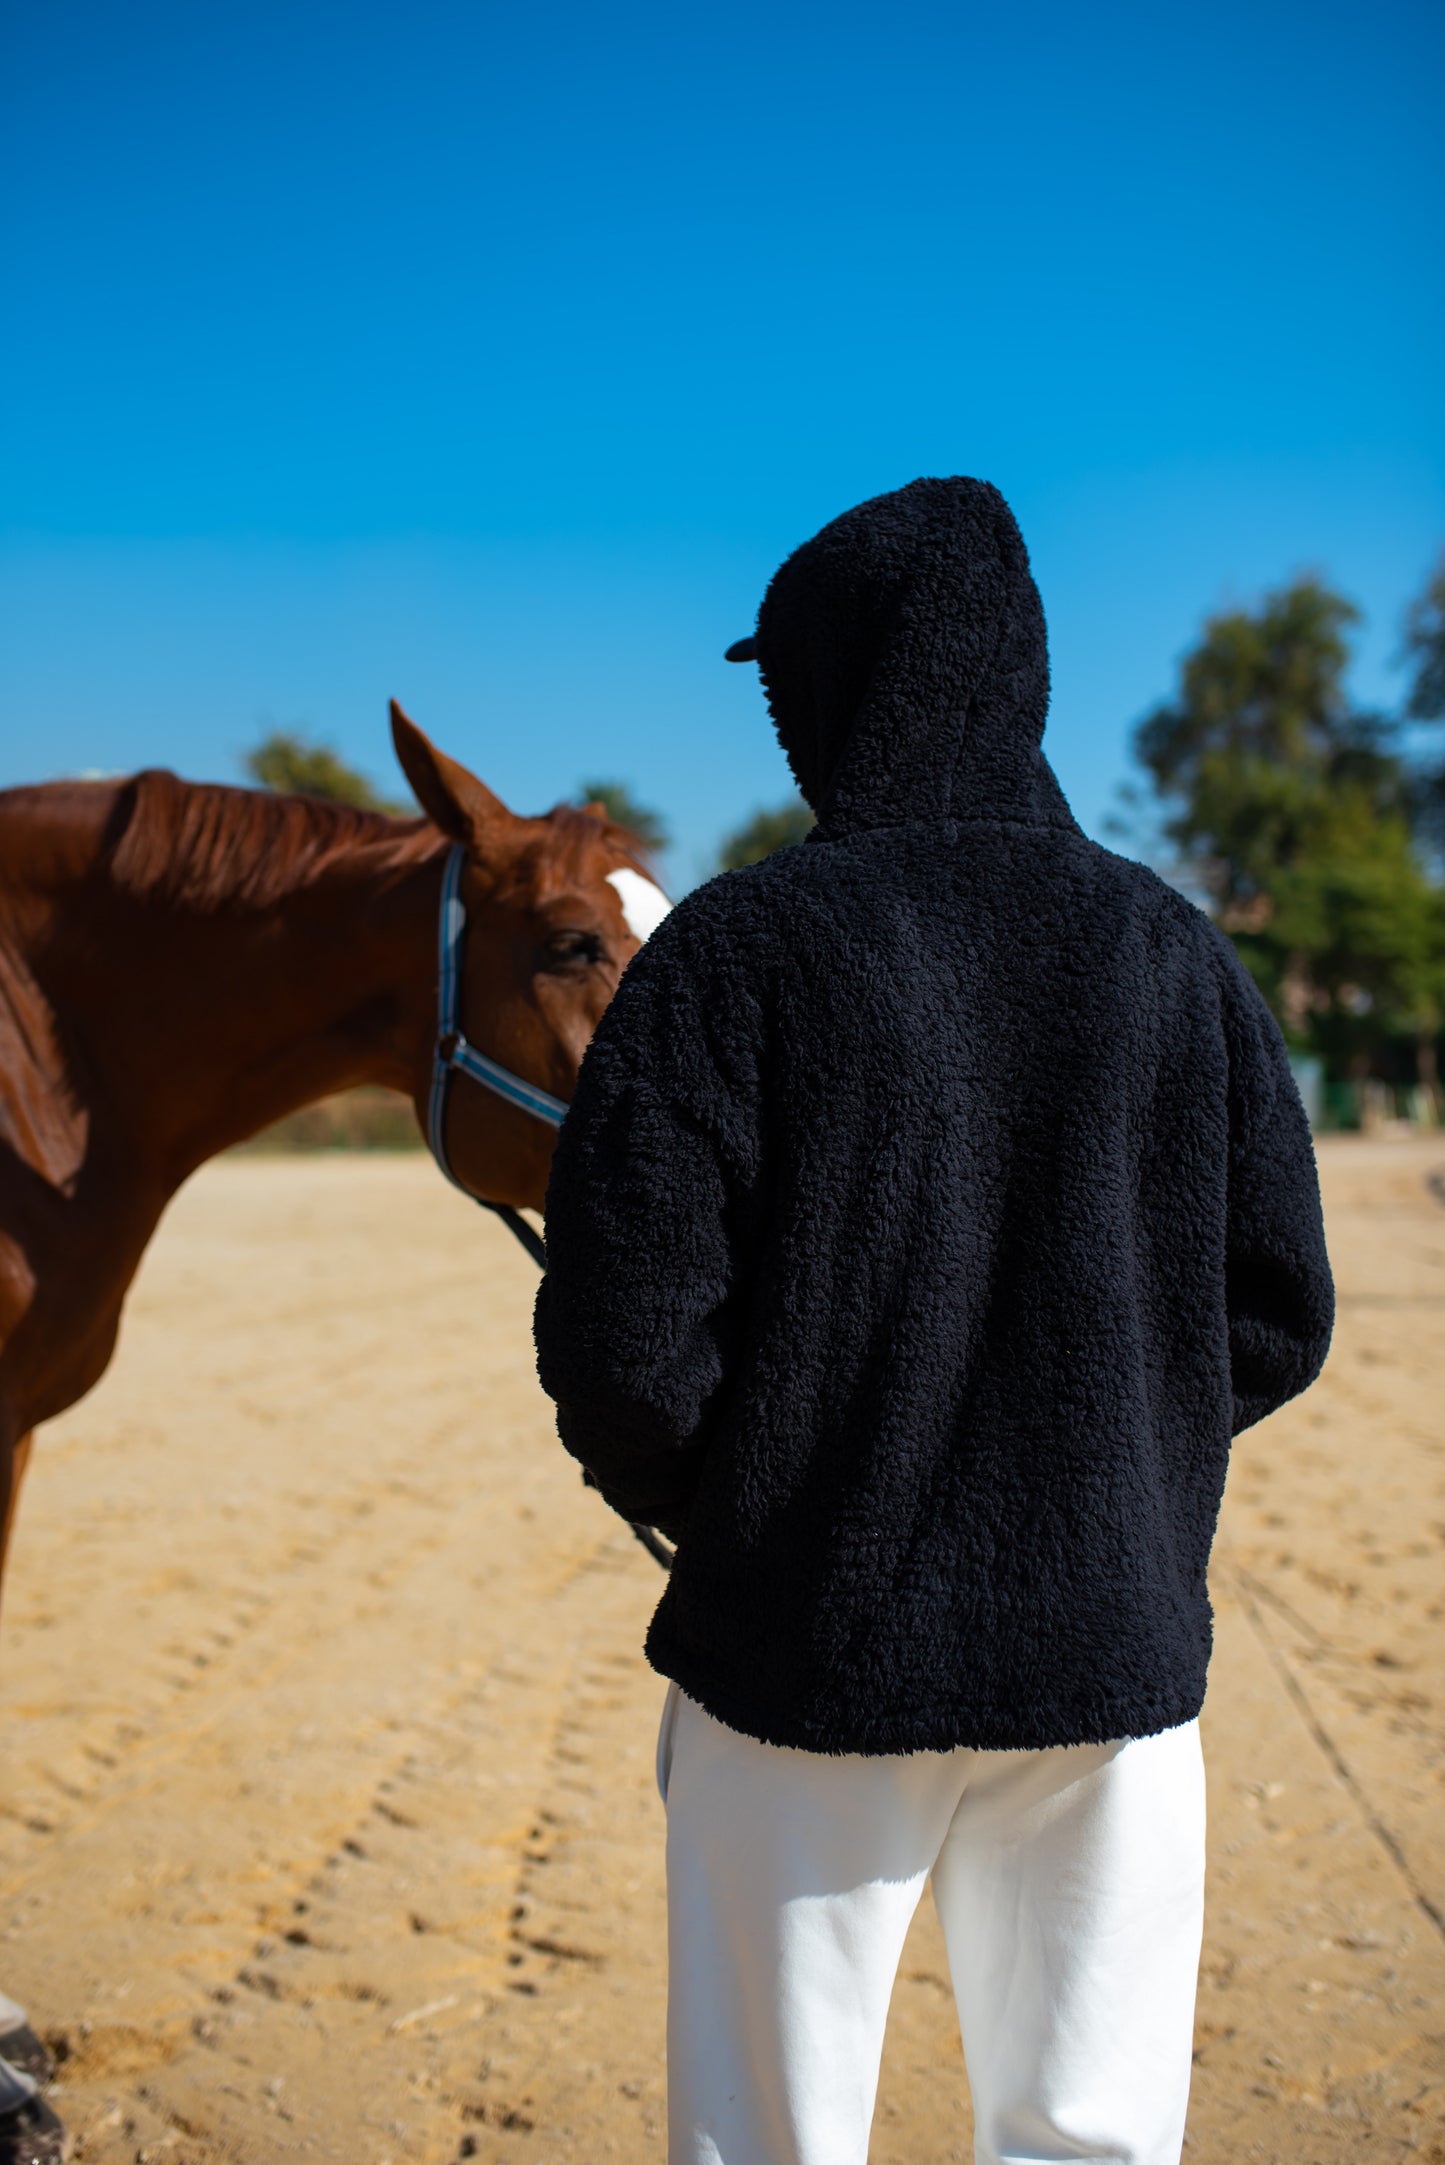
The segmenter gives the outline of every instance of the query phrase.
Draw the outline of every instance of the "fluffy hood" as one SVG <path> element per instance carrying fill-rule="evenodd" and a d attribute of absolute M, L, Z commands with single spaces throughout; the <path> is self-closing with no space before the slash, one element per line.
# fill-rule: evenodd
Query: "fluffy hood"
<path fill-rule="evenodd" d="M 770 583 L 757 620 L 757 657 L 779 740 L 825 839 L 859 829 L 947 818 L 1068 822 L 1067 808 L 1040 749 L 1049 696 L 1045 622 L 1020 531 L 1001 493 L 988 482 L 957 477 L 920 479 L 844 513 L 791 555 Z"/>

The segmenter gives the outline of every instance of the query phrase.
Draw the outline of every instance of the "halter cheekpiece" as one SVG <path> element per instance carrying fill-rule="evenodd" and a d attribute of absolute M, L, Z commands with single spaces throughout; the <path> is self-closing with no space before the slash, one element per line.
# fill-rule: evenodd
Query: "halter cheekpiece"
<path fill-rule="evenodd" d="M 567 1104 L 482 1053 L 468 1041 L 460 1025 L 460 973 L 467 918 L 460 888 L 467 851 L 459 844 L 449 850 L 443 873 L 438 919 L 438 997 L 437 1030 L 427 1124 L 428 1141 L 437 1164 L 450 1182 L 473 1201 L 499 1215 L 540 1268 L 546 1269 L 546 1243 L 514 1207 L 477 1196 L 458 1179 L 450 1164 L 445 1145 L 445 1113 L 451 1076 L 458 1071 L 513 1105 L 558 1128 L 567 1113 Z M 666 1570 L 671 1566 L 673 1552 L 652 1527 L 632 1522 L 633 1535 Z"/>
<path fill-rule="evenodd" d="M 452 1074 L 459 1071 L 514 1106 L 557 1128 L 567 1113 L 566 1103 L 495 1061 L 468 1042 L 460 1023 L 460 971 L 466 928 L 466 912 L 460 891 L 467 850 L 458 843 L 449 850 L 443 872 L 438 921 L 438 990 L 437 1029 L 427 1123 L 428 1141 L 438 1166 L 455 1187 L 501 1217 L 538 1264 L 545 1268 L 545 1245 L 535 1230 L 511 1205 L 493 1203 L 476 1195 L 457 1178 L 449 1161 L 445 1140 L 445 1114 Z"/>

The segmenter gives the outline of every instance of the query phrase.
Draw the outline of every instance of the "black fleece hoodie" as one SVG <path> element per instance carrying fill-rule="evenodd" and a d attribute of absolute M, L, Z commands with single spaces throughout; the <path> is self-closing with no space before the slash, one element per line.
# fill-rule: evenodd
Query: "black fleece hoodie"
<path fill-rule="evenodd" d="M 1048 693 L 1044 621 L 1019 532 L 999 492 L 973 479 L 929 479 L 855 508 L 798 550 L 774 577 L 758 618 L 758 656 L 781 742 L 819 822 L 809 841 L 689 895 L 633 962 L 591 1045 L 558 1146 L 547 1204 L 549 1266 L 536 1309 L 539 1361 L 565 1443 L 619 1513 L 672 1531 L 679 1553 L 646 1642 L 652 1663 L 724 1723 L 764 1741 L 830 1752 L 1040 1746 L 1149 1734 L 1199 1712 L 1212 1633 L 1205 1575 L 1232 1435 L 1305 1388 L 1324 1362 L 1334 1307 L 1310 1137 L 1277 1027 L 1225 938 L 1158 877 L 1083 837 L 1040 750 Z"/>

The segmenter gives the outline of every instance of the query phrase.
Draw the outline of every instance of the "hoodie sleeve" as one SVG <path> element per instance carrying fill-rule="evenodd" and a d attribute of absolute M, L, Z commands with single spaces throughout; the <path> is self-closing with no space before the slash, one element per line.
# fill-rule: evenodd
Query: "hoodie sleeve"
<path fill-rule="evenodd" d="M 1225 1284 L 1229 1331 L 1235 1435 L 1307 1388 L 1320 1372 L 1329 1349 L 1334 1317 L 1334 1293 L 1324 1234 L 1317 1172 L 1309 1126 L 1290 1068 L 1281 1033 L 1261 994 L 1231 948 L 1226 948 L 1223 1010 L 1229 1066 L 1229 1153 Z"/>
<path fill-rule="evenodd" d="M 539 1377 L 557 1405 L 558 1434 L 609 1504 L 624 1517 L 677 1534 L 688 1513 L 718 1396 L 726 1384 L 740 1286 L 739 1227 L 755 1171 L 745 1053 L 748 1002 L 712 968 L 683 904 L 631 962 L 588 1050 L 555 1154 L 546 1203 L 548 1265 L 534 1314 Z"/>

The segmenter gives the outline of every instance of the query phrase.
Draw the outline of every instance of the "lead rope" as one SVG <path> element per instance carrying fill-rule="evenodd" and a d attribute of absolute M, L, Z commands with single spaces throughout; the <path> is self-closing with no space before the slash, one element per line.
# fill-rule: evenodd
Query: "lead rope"
<path fill-rule="evenodd" d="M 512 1072 L 472 1046 L 460 1027 L 459 1014 L 461 953 L 467 919 L 459 887 L 467 853 L 462 845 L 452 845 L 443 871 L 438 924 L 438 1019 L 431 1089 L 428 1100 L 427 1137 L 435 1162 L 448 1180 L 472 1201 L 498 1216 L 541 1270 L 547 1269 L 546 1241 L 515 1207 L 477 1196 L 458 1179 L 451 1166 L 445 1146 L 445 1113 L 452 1074 L 458 1070 L 509 1103 L 558 1128 L 568 1111 L 566 1103 Z M 670 1569 L 675 1552 L 652 1527 L 628 1521 L 637 1540 L 664 1569 Z"/>

